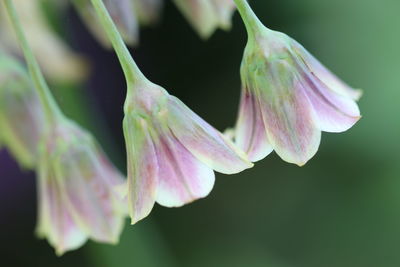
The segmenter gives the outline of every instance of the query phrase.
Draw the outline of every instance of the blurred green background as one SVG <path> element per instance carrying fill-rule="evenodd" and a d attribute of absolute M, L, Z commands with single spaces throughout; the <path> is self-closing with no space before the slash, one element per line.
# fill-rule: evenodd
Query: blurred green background
<path fill-rule="evenodd" d="M 359 104 L 364 118 L 354 127 L 344 134 L 324 134 L 318 154 L 304 167 L 300 168 L 283 162 L 274 153 L 249 170 L 234 176 L 217 175 L 216 186 L 209 197 L 178 209 L 169 209 L 157 206 L 148 218 L 133 226 L 127 224 L 119 245 L 114 247 L 90 242 L 81 249 L 57 259 L 47 242 L 35 239 L 33 232 L 36 215 L 34 174 L 21 171 L 10 159 L 3 159 L 2 175 L 10 186 L 0 185 L 0 266 L 88 266 L 189 267 L 216 266 L 243 267 L 400 267 L 400 33 L 400 1 L 396 0 L 280 0 L 252 0 L 252 5 L 262 21 L 270 28 L 285 32 L 296 39 L 340 77 L 353 86 L 364 90 L 364 95 Z M 230 32 L 217 31 L 208 42 L 201 41 L 170 1 L 166 1 L 162 22 L 156 27 L 142 30 L 140 47 L 132 49 L 132 53 L 145 74 L 153 81 L 165 87 L 218 129 L 222 130 L 234 124 L 239 100 L 240 88 L 239 66 L 247 37 L 239 16 L 235 13 L 233 28 Z M 125 165 L 124 143 L 121 128 L 125 86 L 122 74 L 114 54 L 101 48 L 86 30 L 71 7 L 68 12 L 58 17 L 63 26 L 62 30 L 67 41 L 93 63 L 91 78 L 83 85 L 53 85 L 57 98 L 68 114 L 93 131 L 117 165 L 124 171 Z"/>

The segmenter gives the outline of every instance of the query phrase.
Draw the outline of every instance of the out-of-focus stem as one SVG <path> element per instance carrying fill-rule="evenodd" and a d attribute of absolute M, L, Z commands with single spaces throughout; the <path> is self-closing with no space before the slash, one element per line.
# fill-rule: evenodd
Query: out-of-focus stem
<path fill-rule="evenodd" d="M 55 101 L 46 82 L 46 81 L 37 61 L 27 41 L 14 6 L 11 0 L 4 0 L 5 5 L 8 13 L 10 17 L 12 25 L 15 31 L 18 40 L 23 52 L 28 68 L 29 72 L 39 96 L 42 105 L 43 105 L 45 114 L 47 121 L 50 125 L 62 117 L 64 117 L 59 107 Z"/>

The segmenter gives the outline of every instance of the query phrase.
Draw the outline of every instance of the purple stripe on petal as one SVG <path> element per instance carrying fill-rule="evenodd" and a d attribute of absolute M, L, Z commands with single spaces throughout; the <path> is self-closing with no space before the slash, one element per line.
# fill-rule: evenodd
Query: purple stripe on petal
<path fill-rule="evenodd" d="M 124 122 L 124 130 L 126 143 L 128 166 L 128 200 L 131 219 L 131 223 L 133 224 L 149 215 L 154 205 L 155 201 L 158 182 L 158 165 L 157 158 L 153 142 L 147 122 L 143 119 L 139 118 L 133 118 L 125 117 Z"/>
<path fill-rule="evenodd" d="M 312 74 L 305 73 L 304 76 L 304 80 L 300 86 L 303 88 L 310 101 L 313 106 L 315 113 L 316 122 L 322 131 L 331 132 L 342 132 L 347 130 L 353 126 L 360 118 L 360 112 L 357 104 L 350 98 L 336 93 L 328 88 L 325 84 Z"/>
<path fill-rule="evenodd" d="M 306 95 L 301 89 L 295 86 L 296 81 L 294 75 L 296 71 L 289 63 L 283 60 L 276 60 L 269 66 L 271 77 L 264 77 L 268 80 L 262 83 L 269 84 L 274 88 L 264 88 L 258 90 L 261 97 L 260 101 L 264 122 L 267 127 L 267 134 L 268 138 L 278 155 L 285 161 L 302 166 L 317 152 L 320 142 L 321 132 L 314 124 L 314 116 L 312 108 Z M 284 75 L 281 73 L 288 73 L 291 75 Z"/>
<path fill-rule="evenodd" d="M 247 90 L 243 90 L 242 93 L 238 119 L 235 131 L 235 141 L 239 148 L 246 152 L 248 155 L 250 160 L 254 162 L 262 159 L 272 152 L 273 149 L 268 140 L 266 133 L 266 127 L 265 127 L 261 112 L 261 108 L 258 100 L 256 96 Z"/>
<path fill-rule="evenodd" d="M 361 90 L 356 90 L 347 85 L 321 63 L 312 55 L 300 44 L 293 40 L 292 39 L 293 43 L 292 47 L 294 51 L 311 73 L 318 77 L 318 79 L 322 81 L 329 89 L 345 97 L 348 97 L 354 100 L 358 100 L 362 94 Z"/>
<path fill-rule="evenodd" d="M 178 207 L 191 202 L 197 199 L 206 197 L 211 191 L 213 187 L 215 178 L 213 170 L 194 157 L 178 140 L 173 137 L 172 133 L 166 133 L 160 138 L 160 142 L 157 146 L 157 152 L 159 167 L 159 185 L 156 199 L 159 204 L 168 207 Z"/>
<path fill-rule="evenodd" d="M 80 229 L 78 225 L 74 221 L 62 198 L 61 189 L 54 176 L 49 174 L 42 167 L 38 180 L 38 205 L 39 209 L 38 214 L 38 223 L 36 231 L 39 236 L 43 238 L 47 238 L 50 244 L 55 247 L 57 255 L 61 255 L 67 251 L 76 249 L 82 246 L 86 241 L 88 237 L 86 233 Z"/>
<path fill-rule="evenodd" d="M 230 141 L 196 114 L 187 107 L 178 99 L 170 95 L 168 105 L 168 112 L 167 122 L 174 135 L 195 157 L 211 168 L 219 172 L 229 174 L 237 173 L 253 166 L 247 159 L 247 156 Z"/>
<path fill-rule="evenodd" d="M 94 240 L 102 242 L 115 243 L 118 241 L 120 232 L 122 231 L 124 213 L 122 207 L 124 203 L 117 193 L 113 189 L 110 183 L 105 181 L 111 178 L 105 177 L 109 172 L 105 171 L 98 156 L 87 146 L 78 146 L 74 144 L 70 146 L 69 150 L 61 155 L 59 160 L 55 164 L 56 175 L 62 189 L 62 195 L 65 199 L 66 204 L 72 213 L 74 219 Z"/>

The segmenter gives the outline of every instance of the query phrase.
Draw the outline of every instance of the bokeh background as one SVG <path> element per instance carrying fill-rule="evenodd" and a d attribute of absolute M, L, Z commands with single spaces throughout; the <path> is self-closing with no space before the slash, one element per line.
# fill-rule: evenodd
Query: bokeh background
<path fill-rule="evenodd" d="M 22 171 L 6 151 L 0 151 L 0 266 L 76 266 L 123 267 L 127 266 L 150 267 L 246 266 L 257 267 L 400 267 L 400 33 L 400 0 L 301 0 L 252 0 L 252 5 L 263 22 L 271 28 L 285 32 L 299 41 L 332 70 L 351 85 L 365 91 L 360 103 L 363 118 L 355 127 L 343 134 L 324 134 L 318 154 L 304 167 L 300 168 L 283 162 L 273 153 L 250 170 L 234 176 L 217 175 L 216 186 L 209 197 L 178 209 L 169 209 L 157 206 L 148 218 L 133 226 L 127 224 L 118 246 L 89 243 L 79 250 L 58 258 L 46 241 L 37 240 L 34 234 L 36 215 L 36 193 L 34 173 Z M 218 129 L 222 130 L 233 125 L 236 117 L 240 90 L 239 67 L 246 39 L 245 30 L 237 13 L 234 17 L 233 28 L 230 32 L 219 31 L 206 42 L 200 39 L 170 1 L 166 1 L 163 18 L 158 26 L 142 30 L 140 46 L 131 50 L 137 63 L 151 80 L 165 87 Z M 125 170 L 125 156 L 123 136 L 121 129 L 125 91 L 124 79 L 115 55 L 101 47 L 86 30 L 72 7 L 66 12 L 53 17 L 57 30 L 73 48 L 88 59 L 92 66 L 90 78 L 82 84 L 52 84 L 53 90 L 66 113 L 91 130 L 100 141 L 117 166 Z"/>

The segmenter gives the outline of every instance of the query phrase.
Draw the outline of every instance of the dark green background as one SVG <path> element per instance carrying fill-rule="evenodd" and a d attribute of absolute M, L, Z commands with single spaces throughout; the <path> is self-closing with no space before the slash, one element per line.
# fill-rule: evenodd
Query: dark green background
<path fill-rule="evenodd" d="M 359 104 L 363 117 L 355 127 L 343 134 L 324 134 L 318 154 L 303 168 L 285 163 L 273 153 L 250 170 L 234 176 L 217 175 L 216 186 L 209 197 L 179 209 L 169 209 L 157 206 L 148 218 L 133 226 L 127 225 L 119 245 L 115 247 L 90 242 L 81 249 L 57 258 L 45 241 L 37 241 L 33 235 L 36 211 L 33 174 L 21 173 L 14 163 L 8 171 L 8 180 L 19 181 L 14 186 L 15 194 L 11 196 L 1 195 L 0 266 L 76 266 L 123 267 L 127 266 L 150 267 L 241 266 L 292 267 L 396 267 L 400 266 L 400 68 L 400 0 L 253 0 L 252 5 L 262 21 L 271 28 L 285 32 L 300 42 L 326 65 L 352 86 L 364 89 L 364 95 Z M 187 105 L 220 130 L 233 125 L 236 117 L 240 90 L 239 67 L 247 35 L 237 13 L 234 17 L 232 32 L 219 31 L 207 42 L 200 40 L 170 1 L 166 1 L 163 20 L 157 27 L 142 31 L 141 46 L 131 50 L 138 64 L 149 78 L 183 100 Z M 71 8 L 67 13 L 59 16 L 65 26 L 62 30 L 71 45 L 86 56 L 93 64 L 92 75 L 86 84 L 79 86 L 53 84 L 54 91 L 66 112 L 93 131 L 118 166 L 125 170 L 125 153 L 121 126 L 125 84 L 115 55 L 102 49 L 86 31 Z"/>

